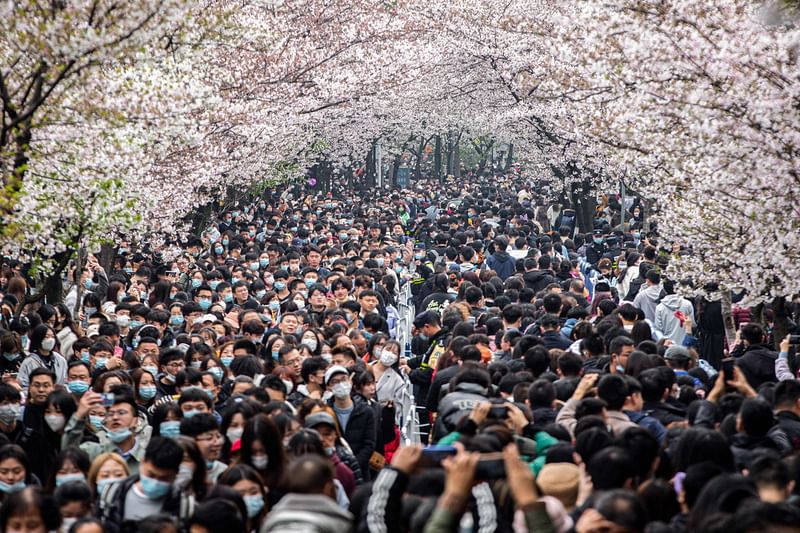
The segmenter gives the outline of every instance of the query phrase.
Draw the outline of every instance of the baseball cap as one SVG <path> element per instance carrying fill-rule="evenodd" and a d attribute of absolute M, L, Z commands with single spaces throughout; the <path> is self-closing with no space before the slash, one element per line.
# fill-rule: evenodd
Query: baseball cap
<path fill-rule="evenodd" d="M 686 360 L 691 359 L 691 355 L 687 349 L 681 346 L 675 345 L 669 347 L 666 351 L 664 355 L 665 359 L 674 360 Z"/>
<path fill-rule="evenodd" d="M 305 418 L 304 425 L 305 428 L 312 428 L 317 426 L 323 424 L 327 425 L 335 429 L 336 428 L 336 424 L 332 417 L 326 412 L 321 411 L 309 415 Z"/>
<path fill-rule="evenodd" d="M 326 386 L 331 378 L 335 375 L 343 373 L 344 374 L 349 375 L 348 370 L 344 366 L 338 365 L 333 365 L 324 373 L 324 382 Z"/>
<path fill-rule="evenodd" d="M 416 329 L 422 329 L 425 325 L 438 323 L 438 315 L 433 311 L 424 311 L 416 316 L 414 320 L 413 324 Z"/>

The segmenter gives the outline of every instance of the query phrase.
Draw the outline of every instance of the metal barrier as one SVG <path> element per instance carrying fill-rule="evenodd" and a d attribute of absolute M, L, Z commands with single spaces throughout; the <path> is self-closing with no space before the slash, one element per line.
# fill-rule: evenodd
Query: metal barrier
<path fill-rule="evenodd" d="M 396 339 L 402 348 L 406 358 L 411 357 L 410 344 L 412 337 L 411 332 L 415 315 L 415 309 L 412 299 L 410 279 L 401 288 L 398 298 L 398 313 L 399 317 L 397 326 Z M 406 412 L 400 414 L 399 426 L 401 435 L 401 442 L 405 445 L 421 442 L 421 428 L 419 412 L 422 408 L 416 406 L 412 385 L 407 383 L 407 391 L 409 400 Z M 424 424 L 425 428 L 430 424 Z"/>

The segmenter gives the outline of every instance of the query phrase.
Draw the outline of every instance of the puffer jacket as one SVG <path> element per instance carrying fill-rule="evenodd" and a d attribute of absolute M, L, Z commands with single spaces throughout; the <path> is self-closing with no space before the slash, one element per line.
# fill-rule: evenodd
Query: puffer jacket
<path fill-rule="evenodd" d="M 480 385 L 471 383 L 459 383 L 453 391 L 444 396 L 440 402 L 438 408 L 439 416 L 436 421 L 434 429 L 433 441 L 437 442 L 446 435 L 454 430 L 462 418 L 470 413 L 474 406 L 487 400 L 487 392 L 485 388 Z"/>

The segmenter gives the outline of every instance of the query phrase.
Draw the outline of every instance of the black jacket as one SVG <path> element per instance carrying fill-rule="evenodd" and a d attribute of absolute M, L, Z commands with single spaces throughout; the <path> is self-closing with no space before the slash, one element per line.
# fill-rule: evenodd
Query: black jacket
<path fill-rule="evenodd" d="M 414 386 L 414 395 L 418 405 L 426 405 L 429 391 L 432 383 L 434 369 L 438 363 L 438 357 L 445 354 L 446 346 L 446 340 L 449 333 L 445 328 L 443 328 L 430 338 L 427 351 L 423 356 L 413 358 L 408 360 L 408 365 L 412 370 L 409 379 Z M 436 354 L 436 359 L 432 360 L 433 355 Z"/>
<path fill-rule="evenodd" d="M 686 411 L 678 407 L 665 402 L 645 402 L 643 405 L 642 412 L 658 420 L 665 427 L 671 423 L 685 420 L 686 416 Z"/>
<path fill-rule="evenodd" d="M 460 368 L 458 365 L 454 365 L 436 373 L 429 391 L 427 401 L 427 408 L 429 412 L 437 412 L 438 410 L 442 388 L 447 385 L 450 381 L 458 372 Z"/>
<path fill-rule="evenodd" d="M 778 425 L 784 432 L 787 436 L 793 450 L 797 450 L 800 449 L 800 417 L 790 411 L 781 411 L 776 414 Z"/>
<path fill-rule="evenodd" d="M 526 287 L 537 293 L 545 289 L 550 284 L 556 282 L 552 272 L 548 270 L 532 270 L 524 273 L 523 277 Z"/>
<path fill-rule="evenodd" d="M 737 358 L 736 364 L 741 369 L 750 385 L 757 390 L 762 384 L 770 382 L 776 382 L 777 378 L 775 374 L 775 364 L 778 354 L 767 346 L 762 344 L 749 345 L 742 354 L 740 350 L 734 350 L 731 355 Z"/>
<path fill-rule="evenodd" d="M 554 348 L 564 350 L 566 350 L 573 344 L 569 339 L 559 332 L 555 331 L 547 331 L 541 335 L 544 345 L 548 350 Z"/>
<path fill-rule="evenodd" d="M 349 418 L 343 435 L 355 455 L 360 467 L 362 474 L 369 472 L 369 458 L 376 449 L 376 424 L 374 412 L 368 404 L 357 396 L 353 398 L 353 410 Z M 330 399 L 329 406 L 334 407 L 334 400 Z"/>

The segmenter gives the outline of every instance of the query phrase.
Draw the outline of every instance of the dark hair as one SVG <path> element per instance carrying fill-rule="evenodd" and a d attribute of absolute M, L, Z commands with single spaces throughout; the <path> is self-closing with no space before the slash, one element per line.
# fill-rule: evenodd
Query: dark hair
<path fill-rule="evenodd" d="M 7 531 L 8 522 L 11 517 L 24 514 L 38 513 L 43 521 L 46 531 L 57 530 L 61 524 L 61 517 L 59 509 L 55 499 L 51 496 L 43 493 L 39 487 L 28 487 L 21 491 L 7 495 L 0 510 L 0 530 Z"/>
<path fill-rule="evenodd" d="M 335 476 L 333 465 L 327 458 L 317 455 L 303 455 L 294 460 L 288 470 L 288 479 L 287 488 L 288 492 L 303 494 L 316 494 L 321 493 L 327 484 L 332 482 Z"/>
<path fill-rule="evenodd" d="M 247 421 L 241 439 L 241 463 L 253 466 L 252 459 L 252 446 L 255 440 L 259 440 L 268 458 L 265 480 L 266 485 L 272 489 L 282 485 L 285 472 L 286 459 L 282 443 L 282 437 L 279 430 L 272 420 L 265 415 L 260 414 Z"/>
<path fill-rule="evenodd" d="M 619 375 L 609 374 L 602 377 L 598 383 L 598 396 L 606 402 L 609 410 L 617 411 L 621 410 L 629 394 L 627 382 Z"/>
<path fill-rule="evenodd" d="M 692 427 L 682 433 L 675 446 L 672 456 L 673 465 L 676 472 L 686 472 L 691 465 L 703 462 L 710 462 L 715 464 L 725 471 L 734 472 L 734 458 L 728 442 L 722 434 L 716 431 L 700 427 Z"/>
<path fill-rule="evenodd" d="M 627 482 L 635 479 L 637 474 L 633 458 L 626 449 L 615 446 L 610 446 L 597 451 L 590 459 L 587 466 L 587 472 L 591 477 L 594 490 L 609 490 L 623 488 Z"/>
<path fill-rule="evenodd" d="M 210 533 L 227 533 L 231 531 L 245 531 L 245 518 L 242 514 L 238 505 L 227 499 L 217 498 L 205 500 L 199 505 L 192 516 L 189 520 L 189 526 L 197 525 L 202 527 Z"/>
<path fill-rule="evenodd" d="M 754 323 L 748 323 L 741 326 L 741 335 L 742 339 L 746 341 L 752 345 L 759 344 L 763 341 L 764 333 L 763 329 L 758 324 Z"/>
<path fill-rule="evenodd" d="M 7 459 L 15 459 L 22 465 L 25 470 L 25 479 L 27 485 L 33 477 L 29 466 L 29 459 L 23 448 L 15 444 L 4 444 L 0 449 L 0 462 L 1 462 Z"/>
<path fill-rule="evenodd" d="M 594 505 L 595 509 L 607 520 L 614 523 L 617 526 L 627 531 L 643 531 L 648 521 L 647 511 L 639 498 L 632 492 L 624 490 L 611 490 L 598 498 Z"/>
<path fill-rule="evenodd" d="M 528 399 L 531 409 L 534 409 L 542 407 L 552 407 L 553 403 L 556 398 L 556 391 L 552 382 L 546 379 L 538 379 L 531 384 L 528 390 Z"/>
<path fill-rule="evenodd" d="M 253 482 L 259 486 L 262 496 L 266 498 L 266 493 L 263 481 L 257 471 L 248 465 L 244 464 L 235 464 L 231 466 L 220 475 L 217 481 L 219 485 L 233 486 L 240 481 L 245 480 Z"/>
<path fill-rule="evenodd" d="M 771 407 L 767 402 L 757 397 L 745 399 L 740 408 L 739 415 L 744 433 L 752 437 L 765 437 L 774 423 L 774 419 Z"/>
<path fill-rule="evenodd" d="M 731 515 L 747 501 L 757 501 L 759 496 L 754 482 L 738 474 L 722 474 L 709 481 L 702 490 L 689 515 L 687 531 L 706 531 L 706 520 L 719 520 L 721 515 Z"/>
<path fill-rule="evenodd" d="M 198 414 L 182 420 L 180 424 L 180 431 L 182 435 L 188 436 L 194 438 L 200 435 L 211 431 L 218 430 L 219 426 L 215 417 L 209 413 L 198 413 Z"/>
<path fill-rule="evenodd" d="M 172 439 L 160 437 L 152 437 L 145 451 L 144 460 L 151 463 L 156 467 L 177 472 L 183 460 L 184 453 L 183 448 Z"/>
<path fill-rule="evenodd" d="M 29 383 L 32 382 L 35 377 L 42 376 L 46 376 L 50 377 L 54 385 L 56 384 L 57 380 L 55 372 L 45 367 L 37 367 L 32 370 L 29 375 Z"/>
<path fill-rule="evenodd" d="M 581 458 L 584 464 L 588 464 L 594 456 L 600 451 L 612 445 L 613 439 L 610 433 L 605 428 L 605 423 L 598 417 L 594 417 L 599 419 L 603 423 L 603 427 L 592 427 L 578 433 L 576 433 L 575 450 Z"/>
<path fill-rule="evenodd" d="M 628 428 L 616 437 L 614 444 L 627 450 L 630 455 L 633 459 L 634 465 L 638 468 L 637 475 L 640 482 L 649 478 L 654 467 L 654 464 L 660 453 L 660 445 L 656 438 L 647 430 L 639 426 Z"/>
<path fill-rule="evenodd" d="M 325 451 L 318 432 L 312 429 L 301 429 L 290 438 L 287 448 L 288 454 L 292 457 L 298 457 L 307 454 L 316 454 L 321 456 L 325 456 Z"/>

